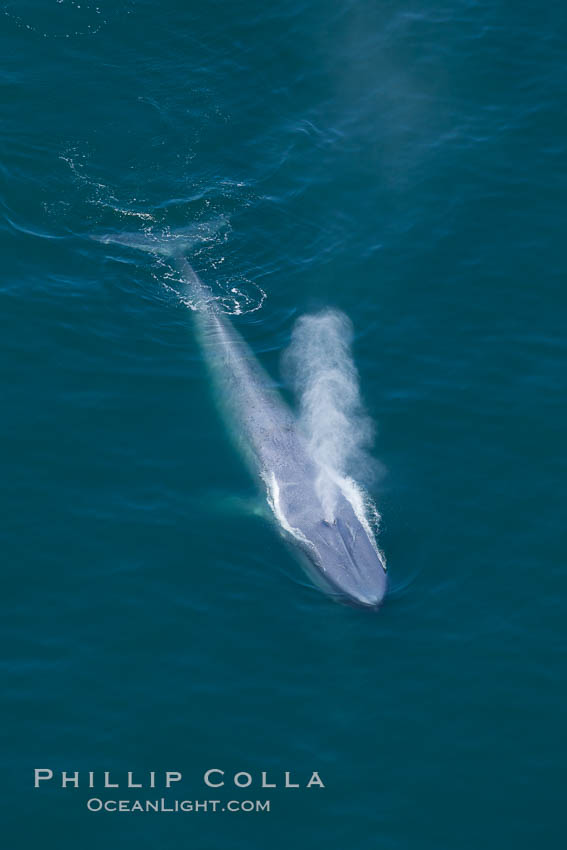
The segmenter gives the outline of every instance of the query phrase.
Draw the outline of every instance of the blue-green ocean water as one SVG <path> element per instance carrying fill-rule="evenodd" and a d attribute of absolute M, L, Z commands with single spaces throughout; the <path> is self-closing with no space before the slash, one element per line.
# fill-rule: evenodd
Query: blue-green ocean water
<path fill-rule="evenodd" d="M 487 0 L 291 0 L 285 3 L 106 0 L 10 0 L 2 4 L 1 311 L 3 410 L 0 428 L 3 459 L 2 549 L 3 845 L 7 848 L 290 848 L 436 850 L 558 847 L 564 837 L 565 623 L 567 583 L 561 502 L 565 460 L 561 399 L 566 364 L 561 312 L 565 309 L 565 13 L 562 4 Z M 380 467 L 370 489 L 383 517 L 380 543 L 388 559 L 391 590 L 378 614 L 340 606 L 311 586 L 288 548 L 256 509 L 257 489 L 227 435 L 175 276 L 167 262 L 90 239 L 100 233 L 169 233 L 223 216 L 226 230 L 190 257 L 203 278 L 223 299 L 239 331 L 274 378 L 298 315 L 330 305 L 347 313 L 355 327 L 354 354 L 367 411 L 378 425 L 374 453 Z M 126 775 L 178 769 L 185 778 L 172 792 L 95 791 L 101 798 L 271 799 L 270 813 L 89 813 L 89 788 L 33 787 L 33 768 Z M 201 776 L 208 767 L 254 774 L 251 789 L 205 789 Z M 262 791 L 260 771 L 304 783 L 316 769 L 327 787 Z"/>

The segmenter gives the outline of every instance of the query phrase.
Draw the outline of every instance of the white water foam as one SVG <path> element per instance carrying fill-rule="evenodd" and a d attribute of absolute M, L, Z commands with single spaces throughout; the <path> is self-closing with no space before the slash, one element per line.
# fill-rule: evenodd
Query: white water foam
<path fill-rule="evenodd" d="M 3 14 L 17 26 L 45 39 L 67 39 L 97 35 L 101 30 L 119 17 L 129 16 L 135 12 L 134 0 L 121 0 L 121 2 L 105 3 L 100 0 L 48 0 L 38 3 L 19 1 L 7 3 L 2 10 Z"/>
<path fill-rule="evenodd" d="M 277 520 L 284 530 L 296 539 L 308 547 L 314 548 L 313 543 L 307 539 L 300 529 L 291 526 L 281 506 L 279 485 L 273 471 L 269 473 L 267 471 L 260 474 L 265 483 L 267 490 L 267 498 L 268 504 Z"/>
<path fill-rule="evenodd" d="M 306 436 L 310 452 L 318 468 L 316 490 L 327 521 L 333 522 L 338 497 L 341 490 L 357 513 L 363 516 L 367 530 L 376 525 L 378 513 L 375 507 L 367 506 L 368 499 L 353 478 L 373 468 L 374 463 L 367 452 L 373 441 L 374 427 L 364 409 L 360 394 L 358 373 L 351 354 L 352 327 L 348 318 L 339 311 L 325 310 L 317 314 L 301 317 L 295 325 L 290 346 L 284 356 L 284 368 L 290 377 L 299 399 L 300 424 Z"/>

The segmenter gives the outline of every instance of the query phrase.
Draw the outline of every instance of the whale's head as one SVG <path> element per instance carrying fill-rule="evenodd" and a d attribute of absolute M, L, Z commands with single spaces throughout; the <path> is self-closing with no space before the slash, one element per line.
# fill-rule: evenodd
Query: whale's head
<path fill-rule="evenodd" d="M 365 522 L 361 521 L 351 502 L 341 493 L 337 498 L 333 520 L 328 521 L 323 518 L 322 506 L 312 489 L 296 482 L 283 489 L 274 474 L 265 480 L 268 485 L 268 500 L 284 536 L 303 554 L 303 562 L 311 578 L 328 593 L 351 605 L 376 609 L 383 601 L 387 584 L 385 562 Z"/>
<path fill-rule="evenodd" d="M 331 522 L 321 519 L 305 531 L 306 544 L 302 548 L 310 564 L 310 571 L 330 592 L 349 604 L 369 608 L 378 608 L 382 602 L 386 591 L 387 581 L 384 561 L 375 544 L 370 538 L 368 533 L 353 511 L 345 512 Z"/>

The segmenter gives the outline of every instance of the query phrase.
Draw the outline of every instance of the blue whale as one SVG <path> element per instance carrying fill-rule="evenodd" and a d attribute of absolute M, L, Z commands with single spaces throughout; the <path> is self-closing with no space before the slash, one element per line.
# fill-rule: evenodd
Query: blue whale
<path fill-rule="evenodd" d="M 326 519 L 316 486 L 318 470 L 296 418 L 244 341 L 218 307 L 210 289 L 203 283 L 179 250 L 170 248 L 168 243 L 152 242 L 128 234 L 93 238 L 173 256 L 197 310 L 193 311 L 198 337 L 221 401 L 221 408 L 233 434 L 256 477 L 263 483 L 268 503 L 281 533 L 301 555 L 301 559 L 312 579 L 327 592 L 350 604 L 376 609 L 383 600 L 387 584 L 385 563 L 366 518 L 360 491 L 351 481 L 339 482 L 338 493 L 332 519 Z"/>

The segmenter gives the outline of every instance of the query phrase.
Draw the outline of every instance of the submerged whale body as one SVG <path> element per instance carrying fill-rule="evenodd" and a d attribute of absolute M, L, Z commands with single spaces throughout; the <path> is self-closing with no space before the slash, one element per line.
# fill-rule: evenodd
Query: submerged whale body
<path fill-rule="evenodd" d="M 352 604 L 374 608 L 380 605 L 386 590 L 386 575 L 384 562 L 365 517 L 353 482 L 344 481 L 339 484 L 332 517 L 326 516 L 316 485 L 319 470 L 297 420 L 247 346 L 217 306 L 209 288 L 203 284 L 188 262 L 177 252 L 170 249 L 170 243 L 148 242 L 122 234 L 117 237 L 94 237 L 100 240 L 172 255 L 198 307 L 194 313 L 199 339 L 219 393 L 225 416 L 249 464 L 265 485 L 267 499 L 281 532 L 302 555 L 302 559 L 313 580 L 328 592 Z"/>

